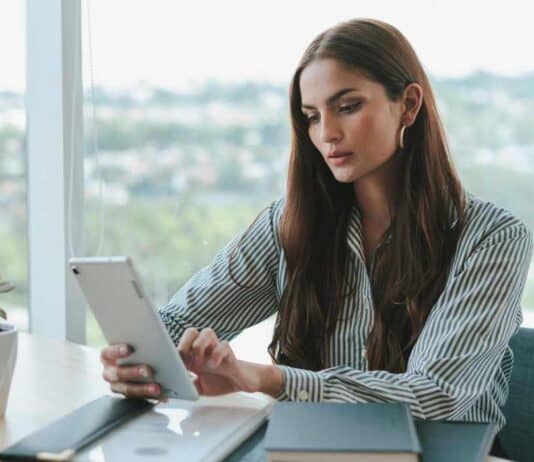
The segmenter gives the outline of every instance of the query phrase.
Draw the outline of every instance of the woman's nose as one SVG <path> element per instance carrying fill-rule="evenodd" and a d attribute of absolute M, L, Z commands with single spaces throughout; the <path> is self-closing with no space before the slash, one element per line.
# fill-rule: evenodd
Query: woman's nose
<path fill-rule="evenodd" d="M 320 134 L 320 140 L 325 143 L 332 143 L 338 141 L 342 138 L 342 131 L 336 118 L 331 116 L 324 116 L 321 121 Z"/>

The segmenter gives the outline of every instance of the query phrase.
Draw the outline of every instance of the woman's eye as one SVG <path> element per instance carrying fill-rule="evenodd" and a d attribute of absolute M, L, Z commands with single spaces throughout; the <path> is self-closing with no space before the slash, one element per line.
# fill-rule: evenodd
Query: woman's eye
<path fill-rule="evenodd" d="M 339 111 L 343 113 L 351 113 L 357 110 L 361 104 L 361 102 L 358 102 L 349 104 L 339 106 Z M 312 114 L 308 115 L 304 114 L 306 120 L 309 124 L 313 123 L 318 122 L 319 118 L 320 117 L 316 114 Z"/>
<path fill-rule="evenodd" d="M 341 106 L 339 108 L 340 111 L 343 112 L 349 113 L 354 111 L 355 110 L 359 107 L 361 103 L 359 102 L 355 103 L 354 103 Z"/>

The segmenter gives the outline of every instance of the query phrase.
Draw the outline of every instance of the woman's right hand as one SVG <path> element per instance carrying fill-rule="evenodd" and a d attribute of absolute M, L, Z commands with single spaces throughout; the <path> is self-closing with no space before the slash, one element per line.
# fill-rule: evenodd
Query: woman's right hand
<path fill-rule="evenodd" d="M 102 349 L 100 358 L 103 365 L 103 377 L 110 385 L 111 391 L 118 393 L 130 398 L 160 399 L 161 389 L 160 385 L 152 382 L 148 383 L 133 383 L 136 381 L 145 380 L 152 377 L 152 370 L 149 365 L 117 365 L 117 359 L 128 357 L 133 351 L 129 345 L 121 344 L 107 346 Z"/>

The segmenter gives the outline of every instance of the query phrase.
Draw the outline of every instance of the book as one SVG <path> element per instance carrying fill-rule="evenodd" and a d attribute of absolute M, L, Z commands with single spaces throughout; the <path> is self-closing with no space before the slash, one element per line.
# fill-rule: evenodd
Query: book
<path fill-rule="evenodd" d="M 421 462 L 449 462 L 453 460 L 457 462 L 485 462 L 493 442 L 493 436 L 497 431 L 497 425 L 488 423 L 451 422 L 435 421 L 426 421 L 414 419 L 422 449 Z M 225 460 L 225 462 L 261 461 L 265 460 L 264 441 L 268 423 L 264 423 L 256 432 Z"/>
<path fill-rule="evenodd" d="M 316 462 L 328 460 L 334 462 L 385 462 L 389 461 L 402 462 L 417 462 L 422 450 L 408 405 L 404 403 L 305 403 L 279 402 L 274 404 L 264 443 L 268 462 Z"/>
<path fill-rule="evenodd" d="M 415 419 L 416 429 L 423 449 L 422 462 L 449 462 L 453 460 L 457 462 L 479 462 L 486 461 L 489 452 L 495 435 L 497 431 L 497 425 L 490 423 L 450 422 L 438 421 L 427 421 Z"/>

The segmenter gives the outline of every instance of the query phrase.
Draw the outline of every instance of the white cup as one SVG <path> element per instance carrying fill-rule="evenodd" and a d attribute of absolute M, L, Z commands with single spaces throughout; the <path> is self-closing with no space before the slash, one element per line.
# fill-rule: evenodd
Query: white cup
<path fill-rule="evenodd" d="M 10 387 L 15 366 L 17 354 L 17 345 L 18 333 L 14 325 L 0 320 L 0 418 L 4 416 L 9 394 Z"/>

